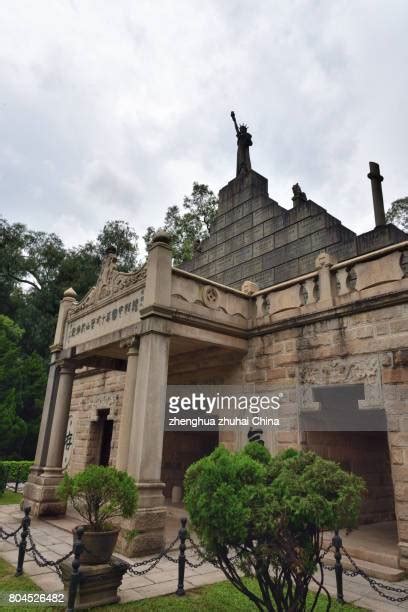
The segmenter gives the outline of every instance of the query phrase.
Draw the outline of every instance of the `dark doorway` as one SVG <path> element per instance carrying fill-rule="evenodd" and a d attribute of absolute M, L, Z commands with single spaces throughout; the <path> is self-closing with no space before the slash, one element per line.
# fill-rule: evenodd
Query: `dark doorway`
<path fill-rule="evenodd" d="M 161 479 L 165 483 L 164 496 L 171 499 L 171 495 L 173 486 L 183 486 L 184 475 L 188 467 L 197 460 L 209 454 L 218 446 L 219 440 L 218 431 L 188 432 L 180 432 L 166 431 L 164 437 Z"/>
<path fill-rule="evenodd" d="M 111 447 L 113 428 L 113 421 L 108 419 L 108 410 L 99 412 L 100 426 L 102 431 L 101 440 L 99 461 L 99 465 L 108 466 L 110 457 Z"/>

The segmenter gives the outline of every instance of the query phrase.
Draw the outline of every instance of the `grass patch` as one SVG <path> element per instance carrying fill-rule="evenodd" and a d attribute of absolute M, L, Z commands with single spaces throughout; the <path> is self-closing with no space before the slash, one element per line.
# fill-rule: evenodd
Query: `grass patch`
<path fill-rule="evenodd" d="M 184 597 L 178 597 L 174 595 L 162 596 L 145 600 L 94 608 L 91 612 L 127 612 L 135 610 L 150 612 L 205 612 L 209 611 L 214 612 L 253 612 L 257 609 L 248 599 L 227 582 L 222 582 L 188 591 Z M 30 578 L 24 575 L 18 578 L 14 576 L 15 568 L 0 558 L 0 593 L 27 592 L 37 592 L 42 591 Z M 64 609 L 60 607 L 25 606 L 8 606 L 4 600 L 0 606 L 1 610 L 13 612 L 49 612 Z M 341 606 L 332 600 L 331 612 L 355 612 L 363 609 L 350 605 Z M 315 612 L 326 612 L 327 600 L 321 596 Z"/>
<path fill-rule="evenodd" d="M 115 605 L 96 608 L 95 611 L 102 612 L 127 612 L 135 610 L 150 612 L 222 612 L 253 612 L 257 610 L 256 606 L 227 581 L 187 591 L 185 596 L 179 597 L 174 595 L 162 596 L 120 605 Z M 352 605 L 340 605 L 332 599 L 331 612 L 351 612 L 362 611 L 362 608 L 358 608 Z M 327 607 L 327 599 L 321 596 L 315 610 L 317 612 L 325 612 Z M 310 608 L 314 597 L 310 595 L 308 599 Z M 251 590 L 256 591 L 256 586 L 254 582 L 251 586 Z"/>
<path fill-rule="evenodd" d="M 22 494 L 11 491 L 7 489 L 1 496 L 0 494 L 0 505 L 2 505 L 19 504 L 23 498 Z"/>

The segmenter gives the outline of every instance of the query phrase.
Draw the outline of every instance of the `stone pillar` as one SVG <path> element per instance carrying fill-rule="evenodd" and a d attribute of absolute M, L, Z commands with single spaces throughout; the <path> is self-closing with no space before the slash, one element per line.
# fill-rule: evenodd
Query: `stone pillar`
<path fill-rule="evenodd" d="M 57 466 L 47 464 L 51 447 L 54 458 L 60 455 L 62 462 L 63 445 L 66 429 L 66 422 L 61 436 L 58 440 L 59 444 L 58 448 L 57 439 L 52 439 L 54 427 L 54 418 L 58 414 L 59 423 L 65 424 L 61 416 L 63 409 L 63 397 L 70 397 L 72 389 L 73 369 L 69 368 L 69 364 L 65 364 L 69 371 L 62 375 L 63 382 L 60 390 L 61 376 L 61 366 L 58 362 L 59 353 L 62 349 L 66 316 L 76 300 L 76 292 L 71 288 L 66 291 L 60 305 L 53 346 L 50 347 L 51 355 L 51 362 L 49 370 L 48 380 L 41 421 L 34 464 L 30 471 L 29 477 L 24 489 L 24 504 L 32 506 L 32 515 L 53 514 L 65 513 L 65 505 L 57 499 L 55 492 L 56 486 L 61 481 L 61 463 Z M 57 398 L 60 406 L 57 411 Z"/>
<path fill-rule="evenodd" d="M 136 382 L 136 378 L 138 365 L 139 345 L 139 340 L 134 337 L 124 341 L 123 345 L 128 348 L 127 359 L 127 366 L 124 393 L 121 413 L 116 466 L 118 470 L 126 470 L 128 465 L 128 460 L 130 441 Z"/>
<path fill-rule="evenodd" d="M 24 505 L 31 505 L 33 516 L 65 514 L 65 504 L 57 496 L 56 489 L 62 479 L 62 462 L 67 424 L 69 415 L 72 390 L 75 371 L 74 365 L 68 362 L 57 366 L 57 375 L 54 380 L 58 381 L 54 387 L 53 400 L 48 407 L 47 414 L 48 421 L 47 426 L 48 431 L 46 437 L 48 441 L 48 447 L 43 446 L 41 453 L 41 465 L 34 465 L 24 489 Z"/>
<path fill-rule="evenodd" d="M 398 532 L 399 561 L 401 569 L 408 570 L 408 417 L 407 413 L 408 383 L 408 349 L 393 351 L 391 364 L 384 363 L 382 373 L 384 403 L 387 416 L 388 441 L 390 453 L 391 469 L 394 488 L 395 510 Z"/>
<path fill-rule="evenodd" d="M 50 436 L 46 462 L 46 468 L 56 468 L 61 470 L 65 438 L 68 421 L 75 370 L 74 365 L 69 363 L 63 363 L 59 372 L 59 382 L 56 396 L 55 407 Z"/>
<path fill-rule="evenodd" d="M 369 162 L 370 171 L 367 176 L 371 180 L 371 184 L 373 201 L 375 220 L 375 226 L 377 227 L 382 226 L 386 224 L 382 187 L 383 176 L 381 176 L 379 164 L 375 162 Z"/>
<path fill-rule="evenodd" d="M 332 278 L 331 268 L 336 262 L 335 258 L 327 253 L 321 252 L 316 259 L 315 265 L 319 272 L 319 297 L 318 301 L 321 305 L 323 303 L 329 307 L 333 305 L 334 291 L 334 285 L 335 279 Z"/>
<path fill-rule="evenodd" d="M 139 496 L 138 512 L 133 519 L 121 522 L 121 531 L 118 542 L 118 550 L 130 556 L 142 555 L 161 549 L 164 543 L 164 528 L 166 513 L 163 494 L 164 483 L 160 480 L 161 472 L 167 378 L 170 338 L 168 329 L 169 325 L 171 293 L 171 251 L 168 234 L 160 231 L 154 238 L 149 251 L 144 306 L 140 313 L 142 321 L 137 372 L 131 429 L 127 471 L 138 482 Z M 129 539 L 129 533 L 136 530 L 138 534 L 135 538 Z"/>

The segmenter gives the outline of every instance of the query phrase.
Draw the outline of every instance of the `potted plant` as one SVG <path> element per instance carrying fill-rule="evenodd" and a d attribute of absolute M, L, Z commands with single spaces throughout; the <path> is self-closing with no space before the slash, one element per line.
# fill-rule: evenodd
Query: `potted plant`
<path fill-rule="evenodd" d="M 110 560 L 117 541 L 119 530 L 113 521 L 122 517 L 131 518 L 136 510 L 138 493 L 134 479 L 125 472 L 119 471 L 112 467 L 90 465 L 83 471 L 71 477 L 66 472 L 63 480 L 58 489 L 58 494 L 62 500 L 71 502 L 73 507 L 85 521 L 83 538 L 84 550 L 80 557 L 81 563 L 93 565 L 106 563 Z"/>

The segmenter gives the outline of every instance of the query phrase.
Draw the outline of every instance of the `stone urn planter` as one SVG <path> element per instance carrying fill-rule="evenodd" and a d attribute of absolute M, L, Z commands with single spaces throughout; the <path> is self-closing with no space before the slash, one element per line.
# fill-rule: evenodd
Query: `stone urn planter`
<path fill-rule="evenodd" d="M 82 538 L 84 549 L 80 557 L 81 564 L 93 565 L 109 563 L 116 545 L 119 533 L 119 528 L 106 531 L 95 531 L 90 528 L 89 525 L 83 525 L 84 531 Z M 73 530 L 73 535 L 75 539 L 75 530 Z"/>
<path fill-rule="evenodd" d="M 138 493 L 135 481 L 127 473 L 119 471 L 112 467 L 90 465 L 84 471 L 70 477 L 67 473 L 58 489 L 59 496 L 65 502 L 71 501 L 73 507 L 86 522 L 82 525 L 83 531 L 82 535 L 73 531 L 75 544 L 83 547 L 79 560 L 80 564 L 79 569 L 81 579 L 78 584 L 75 579 L 72 558 L 68 559 L 61 564 L 62 576 L 66 593 L 74 602 L 75 611 L 119 602 L 118 590 L 127 567 L 112 555 L 117 542 L 120 529 L 111 524 L 124 518 L 132 518 L 136 510 Z"/>

